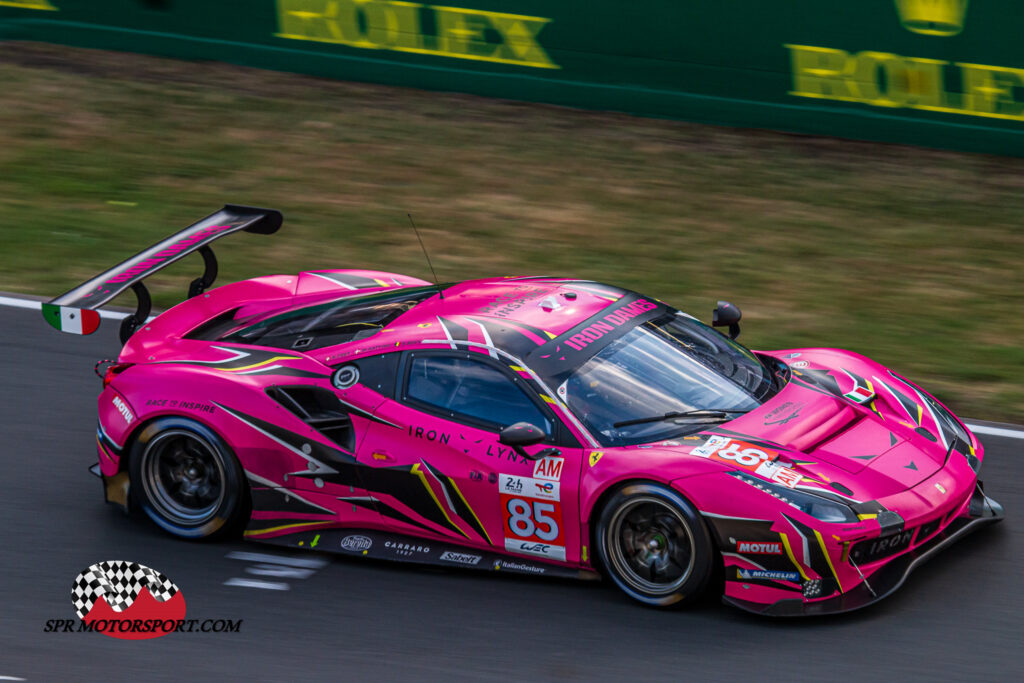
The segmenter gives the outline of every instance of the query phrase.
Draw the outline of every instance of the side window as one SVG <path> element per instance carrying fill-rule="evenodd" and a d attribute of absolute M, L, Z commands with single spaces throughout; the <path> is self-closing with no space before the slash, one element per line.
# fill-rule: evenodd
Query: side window
<path fill-rule="evenodd" d="M 511 378 L 492 366 L 474 359 L 437 355 L 414 355 L 411 360 L 405 398 L 440 410 L 457 420 L 462 418 L 472 422 L 482 422 L 501 427 L 523 421 L 536 425 L 550 434 L 554 426 L 540 409 Z"/>

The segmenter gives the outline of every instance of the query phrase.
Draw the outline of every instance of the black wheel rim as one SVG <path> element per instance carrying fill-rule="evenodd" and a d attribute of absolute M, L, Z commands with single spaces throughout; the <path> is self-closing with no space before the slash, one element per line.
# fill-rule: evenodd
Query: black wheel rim
<path fill-rule="evenodd" d="M 658 497 L 642 496 L 628 500 L 616 510 L 608 527 L 606 541 L 610 560 L 618 576 L 633 589 L 649 595 L 668 595 L 678 591 L 691 575 L 694 567 L 694 541 L 689 525 L 676 507 Z"/>
<path fill-rule="evenodd" d="M 143 454 L 143 472 L 142 481 L 147 499 L 160 515 L 171 522 L 187 526 L 201 525 L 215 517 L 225 496 L 223 465 L 213 446 L 203 438 L 191 432 L 182 430 L 168 430 L 157 435 L 147 446 Z"/>

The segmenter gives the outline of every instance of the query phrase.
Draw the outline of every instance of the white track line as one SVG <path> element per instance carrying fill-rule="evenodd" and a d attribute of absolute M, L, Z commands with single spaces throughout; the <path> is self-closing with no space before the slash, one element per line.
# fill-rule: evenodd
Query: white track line
<path fill-rule="evenodd" d="M 230 559 L 252 562 L 272 563 L 294 567 L 317 569 L 322 568 L 328 564 L 326 560 L 314 557 L 308 558 L 295 558 L 262 553 L 250 552 L 232 551 L 225 556 Z"/>
<path fill-rule="evenodd" d="M 968 423 L 964 424 L 973 432 L 1008 438 L 1020 439 L 1024 439 L 1024 430 L 1017 430 L 984 426 Z"/>
<path fill-rule="evenodd" d="M 41 302 L 33 300 L 0 296 L 0 305 L 18 308 L 41 310 Z M 101 318 L 120 320 L 129 316 L 131 314 L 122 312 L 99 310 L 98 312 Z"/>
<path fill-rule="evenodd" d="M 224 582 L 224 585 L 233 586 L 255 588 L 274 590 L 290 590 L 289 584 L 284 582 L 274 582 L 250 579 L 242 578 L 232 578 Z"/>

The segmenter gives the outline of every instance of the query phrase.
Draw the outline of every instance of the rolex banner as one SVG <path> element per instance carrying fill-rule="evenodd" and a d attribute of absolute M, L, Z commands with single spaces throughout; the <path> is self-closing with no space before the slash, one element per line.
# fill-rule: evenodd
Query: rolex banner
<path fill-rule="evenodd" d="M 1018 0 L 601 0 L 453 0 L 440 4 L 391 0 L 0 0 L 0 39 L 36 40 L 198 59 L 211 59 L 328 77 L 463 92 L 729 125 L 767 128 L 1024 156 L 1024 43 L 1018 35 L 1024 19 L 1024 4 Z"/>

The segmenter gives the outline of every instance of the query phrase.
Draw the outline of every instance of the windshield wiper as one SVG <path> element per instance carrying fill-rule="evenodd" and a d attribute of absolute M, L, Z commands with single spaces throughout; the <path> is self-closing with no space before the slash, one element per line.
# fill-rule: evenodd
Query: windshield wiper
<path fill-rule="evenodd" d="M 621 421 L 613 424 L 614 429 L 626 426 L 656 422 L 678 418 L 687 418 L 692 417 L 721 419 L 719 418 L 727 418 L 731 415 L 736 414 L 744 414 L 748 412 L 744 410 L 733 410 L 701 409 L 700 410 L 682 411 L 673 411 L 660 415 Z"/>

